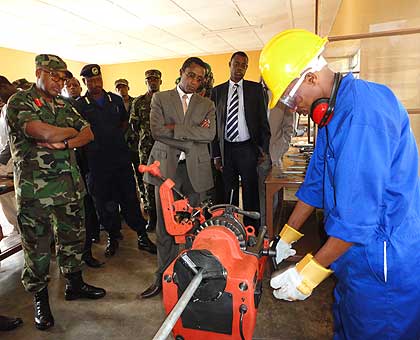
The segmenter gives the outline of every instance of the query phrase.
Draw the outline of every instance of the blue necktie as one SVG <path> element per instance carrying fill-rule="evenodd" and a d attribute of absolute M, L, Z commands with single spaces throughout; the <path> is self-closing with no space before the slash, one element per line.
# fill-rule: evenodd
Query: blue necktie
<path fill-rule="evenodd" d="M 238 84 L 234 84 L 233 87 L 233 91 L 228 111 L 226 123 L 226 136 L 228 140 L 232 142 L 239 136 L 238 123 L 239 100 L 238 91 Z"/>

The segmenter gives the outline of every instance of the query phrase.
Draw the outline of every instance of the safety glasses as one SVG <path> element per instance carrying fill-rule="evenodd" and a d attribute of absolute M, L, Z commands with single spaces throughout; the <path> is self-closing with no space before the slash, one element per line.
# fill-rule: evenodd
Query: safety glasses
<path fill-rule="evenodd" d="M 312 69 L 308 69 L 298 78 L 294 79 L 289 85 L 285 91 L 280 99 L 280 101 L 294 112 L 297 110 L 297 96 L 298 98 L 297 92 L 304 80 L 307 73 L 308 73 L 313 70 Z"/>

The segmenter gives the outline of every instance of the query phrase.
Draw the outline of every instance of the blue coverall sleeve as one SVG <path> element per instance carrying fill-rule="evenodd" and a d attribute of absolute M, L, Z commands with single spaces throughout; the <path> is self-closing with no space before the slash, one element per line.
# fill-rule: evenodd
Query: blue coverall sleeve
<path fill-rule="evenodd" d="M 295 196 L 300 200 L 309 205 L 313 207 L 323 208 L 323 192 L 324 160 L 324 149 L 325 141 L 321 133 L 317 138 L 316 145 L 307 170 L 304 182 L 300 187 Z"/>
<path fill-rule="evenodd" d="M 390 179 L 390 171 L 393 155 L 398 138 L 380 125 L 379 127 L 368 124 L 351 124 L 346 140 L 343 145 L 338 158 L 328 164 L 333 189 L 330 194 L 335 204 L 326 216 L 325 227 L 329 236 L 333 236 L 348 242 L 367 244 L 377 228 L 386 203 L 383 196 L 386 184 Z"/>

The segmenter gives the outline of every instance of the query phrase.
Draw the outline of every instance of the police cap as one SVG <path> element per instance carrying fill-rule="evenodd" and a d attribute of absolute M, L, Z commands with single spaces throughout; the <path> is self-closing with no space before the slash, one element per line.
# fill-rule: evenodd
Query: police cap
<path fill-rule="evenodd" d="M 99 65 L 95 64 L 88 64 L 83 67 L 80 73 L 80 76 L 87 78 L 93 77 L 96 76 L 101 75 L 101 70 Z"/>

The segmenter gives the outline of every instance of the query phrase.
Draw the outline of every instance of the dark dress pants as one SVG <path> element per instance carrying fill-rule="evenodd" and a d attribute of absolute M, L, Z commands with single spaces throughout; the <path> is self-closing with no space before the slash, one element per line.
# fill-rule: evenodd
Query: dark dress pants
<path fill-rule="evenodd" d="M 108 232 L 111 239 L 116 239 L 119 233 L 121 222 L 119 212 L 119 208 L 121 208 L 122 215 L 130 228 L 136 231 L 138 235 L 145 234 L 145 228 L 146 222 L 141 214 L 140 204 L 137 196 L 133 170 L 131 164 L 95 173 L 91 172 L 90 180 L 92 181 L 92 191 L 100 222 Z"/>
<path fill-rule="evenodd" d="M 232 204 L 239 206 L 239 176 L 241 177 L 242 193 L 243 209 L 246 211 L 259 211 L 259 198 L 258 183 L 257 164 L 258 154 L 256 146 L 250 141 L 233 143 L 225 141 L 224 147 L 223 179 L 225 187 L 225 202 L 229 203 L 233 189 L 233 197 Z M 243 220 L 245 225 L 253 225 L 257 233 L 260 224 L 258 220 L 254 220 L 244 216 Z"/>

